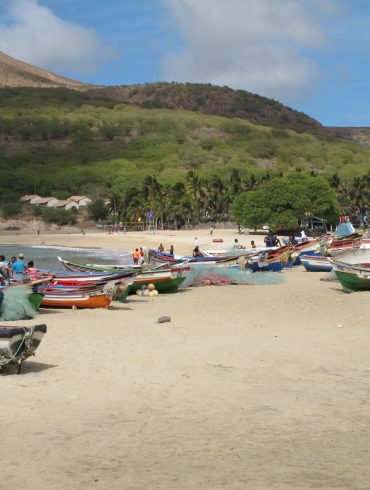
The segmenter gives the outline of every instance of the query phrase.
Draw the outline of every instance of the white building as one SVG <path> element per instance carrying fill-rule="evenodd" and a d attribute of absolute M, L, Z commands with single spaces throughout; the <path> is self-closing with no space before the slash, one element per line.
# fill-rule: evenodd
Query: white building
<path fill-rule="evenodd" d="M 79 207 L 83 207 L 89 205 L 92 201 L 91 199 L 86 196 L 71 196 L 68 200 L 78 203 Z"/>
<path fill-rule="evenodd" d="M 53 207 L 58 201 L 58 199 L 54 197 L 46 197 L 40 199 L 37 204 L 38 206 Z"/>
<path fill-rule="evenodd" d="M 68 210 L 74 208 L 79 209 L 79 207 L 78 203 L 72 200 L 68 199 L 69 200 L 60 200 L 55 203 L 53 207 L 57 209 L 63 209 Z"/>
<path fill-rule="evenodd" d="M 20 198 L 20 200 L 24 203 L 30 205 L 37 205 L 39 200 L 42 199 L 39 195 L 25 195 Z"/>

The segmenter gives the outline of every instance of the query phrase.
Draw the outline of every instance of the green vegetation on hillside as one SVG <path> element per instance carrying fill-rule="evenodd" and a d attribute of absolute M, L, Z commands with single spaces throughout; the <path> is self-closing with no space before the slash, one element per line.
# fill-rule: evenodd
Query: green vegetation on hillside
<path fill-rule="evenodd" d="M 344 140 L 320 137 L 287 129 L 259 126 L 244 120 L 212 116 L 180 110 L 150 109 L 124 104 L 117 104 L 109 100 L 66 89 L 0 89 L 0 205 L 15 201 L 23 194 L 53 195 L 58 198 L 65 198 L 72 194 L 86 194 L 92 197 L 106 197 L 124 202 L 123 213 L 137 198 L 146 207 L 150 205 L 143 189 L 148 178 L 154 178 L 162 192 L 184 198 L 183 188 L 190 187 L 188 182 L 194 175 L 208 192 L 213 188 L 220 201 L 217 205 L 223 212 L 211 213 L 212 205 L 205 205 L 203 201 L 211 198 L 193 196 L 192 219 L 227 218 L 229 214 L 229 205 L 236 193 L 257 187 L 273 177 L 294 172 L 320 174 L 330 180 L 336 177 L 351 189 L 355 177 L 362 179 L 369 169 L 370 150 Z M 230 191 L 232 176 L 238 180 L 237 190 Z"/>

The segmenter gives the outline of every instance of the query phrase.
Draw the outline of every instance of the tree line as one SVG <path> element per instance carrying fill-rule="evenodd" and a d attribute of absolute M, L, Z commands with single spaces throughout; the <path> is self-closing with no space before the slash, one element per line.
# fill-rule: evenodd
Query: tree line
<path fill-rule="evenodd" d="M 92 218 L 96 220 L 108 220 L 126 222 L 144 222 L 148 211 L 152 211 L 157 218 L 160 228 L 180 228 L 205 223 L 223 222 L 233 220 L 239 224 L 253 228 L 257 228 L 268 222 L 277 229 L 296 229 L 300 220 L 308 214 L 326 219 L 332 225 L 338 224 L 340 213 L 351 215 L 366 213 L 370 195 L 370 171 L 364 177 L 356 177 L 350 181 L 341 180 L 336 173 L 328 179 L 313 173 L 297 171 L 284 176 L 278 172 L 268 172 L 258 178 L 253 172 L 243 176 L 238 169 L 232 169 L 226 179 L 216 175 L 205 178 L 192 170 L 187 173 L 185 181 L 172 184 L 163 184 L 153 175 L 147 176 L 139 186 L 134 186 L 121 193 L 116 191 L 109 196 L 108 206 L 102 196 L 96 198 L 91 205 L 89 211 Z"/>

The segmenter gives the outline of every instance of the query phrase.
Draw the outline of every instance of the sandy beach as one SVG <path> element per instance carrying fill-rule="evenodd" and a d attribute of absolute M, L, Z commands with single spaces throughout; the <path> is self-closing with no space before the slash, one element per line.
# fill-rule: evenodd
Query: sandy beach
<path fill-rule="evenodd" d="M 366 489 L 370 488 L 369 444 L 370 430 L 369 393 L 370 361 L 369 306 L 370 292 L 345 294 L 338 283 L 319 281 L 326 274 L 305 272 L 302 266 L 283 272 L 285 282 L 274 285 L 208 287 L 188 289 L 173 295 L 163 295 L 153 298 L 131 297 L 126 304 L 113 303 L 109 310 L 46 310 L 33 321 L 13 322 L 17 324 L 47 323 L 48 331 L 34 358 L 25 362 L 22 375 L 0 376 L 5 406 L 1 425 L 3 473 L 1 488 L 45 489 L 192 490 Z M 142 246 L 174 245 L 177 253 L 191 253 L 196 236 L 203 248 L 216 248 L 212 238 L 224 238 L 217 248 L 230 248 L 235 238 L 248 245 L 253 238 L 259 246 L 263 244 L 263 236 L 240 236 L 233 230 L 215 230 L 211 238 L 207 230 L 147 233 L 66 235 L 2 236 L 0 244 L 40 244 L 94 247 L 129 250 Z M 157 318 L 169 314 L 172 323 L 157 324 Z"/>

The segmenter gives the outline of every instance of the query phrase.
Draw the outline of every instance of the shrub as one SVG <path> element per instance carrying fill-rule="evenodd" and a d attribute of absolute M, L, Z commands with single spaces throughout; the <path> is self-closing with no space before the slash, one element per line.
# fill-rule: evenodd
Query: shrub
<path fill-rule="evenodd" d="M 42 208 L 41 214 L 43 221 L 47 223 L 52 223 L 60 225 L 75 224 L 76 222 L 76 218 L 75 213 L 71 210 L 58 209 L 48 208 Z"/>

